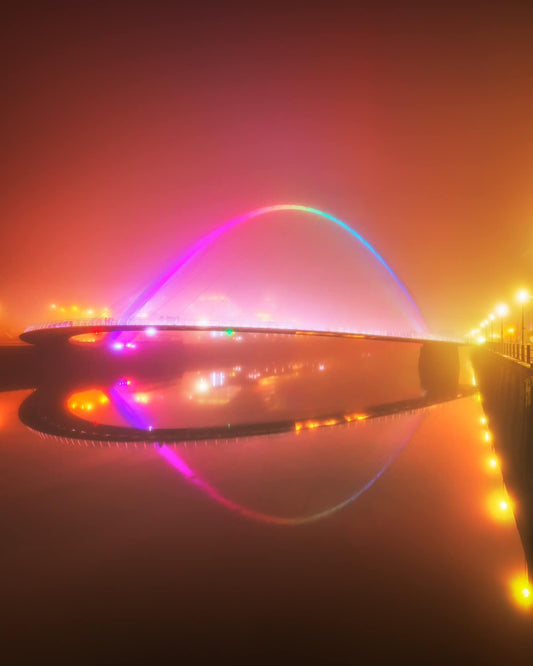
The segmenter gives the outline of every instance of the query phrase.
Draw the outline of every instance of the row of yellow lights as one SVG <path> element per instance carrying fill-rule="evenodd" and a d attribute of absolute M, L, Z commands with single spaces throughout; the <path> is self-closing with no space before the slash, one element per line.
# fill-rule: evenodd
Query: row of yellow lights
<path fill-rule="evenodd" d="M 104 405 L 109 403 L 109 398 L 102 392 L 98 390 L 84 392 L 85 399 L 77 399 L 73 398 L 68 401 L 68 408 L 71 410 L 92 411 L 99 405 Z"/>
<path fill-rule="evenodd" d="M 56 313 L 60 313 L 62 315 L 73 315 L 77 318 L 88 318 L 98 316 L 104 318 L 109 318 L 111 315 L 111 311 L 107 306 L 102 309 L 96 309 L 92 307 L 87 308 L 83 308 L 77 305 L 65 306 L 53 303 L 49 305 L 49 309 Z"/>
<path fill-rule="evenodd" d="M 528 609 L 533 606 L 533 591 L 527 575 L 523 575 L 515 578 L 511 581 L 511 589 L 512 595 L 516 602 L 522 607 Z M 514 517 L 512 504 L 507 494 L 498 493 L 495 505 L 491 503 L 491 512 L 494 518 L 508 522 L 512 521 Z M 488 427 L 487 417 L 483 416 L 480 420 L 482 426 L 484 427 L 482 435 L 483 441 L 488 444 L 492 444 L 492 436 Z M 489 458 L 488 463 L 490 470 L 494 471 L 499 469 L 499 462 L 493 451 L 493 455 Z"/>
<path fill-rule="evenodd" d="M 483 333 L 485 328 L 495 321 L 497 318 L 501 320 L 509 315 L 510 309 L 506 303 L 500 303 L 495 307 L 494 312 L 492 312 L 479 324 L 478 328 L 475 328 L 470 331 L 470 337 L 475 338 L 477 342 L 481 344 L 486 341 L 486 337 Z M 520 289 L 515 296 L 516 303 L 523 306 L 530 301 L 531 297 L 529 291 L 526 289 Z M 515 332 L 514 328 L 507 329 L 507 333 L 512 334 Z"/>
<path fill-rule="evenodd" d="M 296 422 L 295 425 L 295 431 L 298 432 L 304 429 L 311 429 L 336 425 L 343 423 L 348 423 L 354 421 L 361 421 L 367 419 L 368 415 L 360 413 L 344 414 L 341 418 L 337 419 L 333 418 L 322 420 L 311 420 Z"/>
<path fill-rule="evenodd" d="M 68 408 L 73 411 L 79 410 L 82 411 L 92 411 L 100 405 L 105 405 L 109 403 L 109 399 L 107 395 L 99 390 L 95 389 L 78 395 L 78 398 L 71 398 L 68 402 Z M 148 404 L 150 401 L 150 396 L 146 393 L 134 393 L 133 398 L 137 403 L 144 404 Z M 127 382 L 128 386 L 131 382 Z"/>

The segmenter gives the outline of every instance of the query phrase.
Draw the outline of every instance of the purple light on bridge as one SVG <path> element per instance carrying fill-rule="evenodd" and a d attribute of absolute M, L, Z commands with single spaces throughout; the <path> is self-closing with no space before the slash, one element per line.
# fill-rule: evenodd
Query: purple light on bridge
<path fill-rule="evenodd" d="M 135 343 L 129 342 L 123 342 L 116 340 L 111 343 L 110 348 L 115 351 L 122 351 L 125 349 L 131 350 L 132 349 L 136 349 L 137 345 Z"/>

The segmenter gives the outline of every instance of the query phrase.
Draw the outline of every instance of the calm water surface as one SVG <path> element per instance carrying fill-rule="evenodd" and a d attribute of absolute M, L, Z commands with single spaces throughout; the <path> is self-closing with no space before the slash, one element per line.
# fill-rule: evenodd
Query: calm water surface
<path fill-rule="evenodd" d="M 267 657 L 286 664 L 314 658 L 328 664 L 347 659 L 382 664 L 406 656 L 413 662 L 531 664 L 532 616 L 513 596 L 525 576 L 524 556 L 508 496 L 486 432 L 480 401 L 472 394 L 430 405 L 418 383 L 418 347 L 359 341 L 183 334 L 154 342 L 138 337 L 128 356 L 112 355 L 98 343 L 78 342 L 45 361 L 36 388 L 0 392 L 0 427 L 3 513 L 2 586 L 4 644 L 12 656 L 7 663 L 41 663 L 42 654 L 56 662 L 131 663 L 135 657 L 147 663 L 181 658 L 190 661 L 231 656 L 234 660 Z M 468 364 L 464 363 L 461 382 L 471 382 Z"/>

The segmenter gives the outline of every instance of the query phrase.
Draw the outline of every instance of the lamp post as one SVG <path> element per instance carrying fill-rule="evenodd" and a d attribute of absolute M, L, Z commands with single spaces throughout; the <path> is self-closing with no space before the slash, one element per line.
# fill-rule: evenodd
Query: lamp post
<path fill-rule="evenodd" d="M 503 318 L 509 313 L 509 309 L 507 305 L 501 302 L 496 308 L 496 313 L 500 319 L 500 343 L 503 344 Z"/>
<path fill-rule="evenodd" d="M 521 341 L 522 347 L 524 344 L 524 312 L 525 304 L 529 301 L 530 297 L 529 292 L 525 289 L 521 289 L 517 294 L 516 298 L 517 302 L 521 305 Z"/>
<path fill-rule="evenodd" d="M 490 336 L 491 344 L 493 341 L 493 324 L 495 317 L 495 316 L 492 312 L 489 316 L 490 326 Z"/>

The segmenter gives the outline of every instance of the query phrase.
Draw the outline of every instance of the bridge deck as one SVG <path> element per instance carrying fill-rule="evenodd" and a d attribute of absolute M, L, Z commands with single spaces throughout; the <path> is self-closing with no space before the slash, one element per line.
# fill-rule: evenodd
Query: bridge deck
<path fill-rule="evenodd" d="M 289 335 L 302 335 L 383 341 L 394 342 L 417 343 L 434 342 L 454 344 L 465 344 L 461 341 L 437 338 L 426 338 L 403 335 L 356 332 L 337 330 L 317 330 L 297 328 L 264 327 L 256 326 L 234 326 L 211 324 L 202 325 L 185 323 L 181 324 L 147 323 L 131 324 L 110 323 L 106 324 L 50 324 L 28 329 L 20 335 L 20 339 L 26 342 L 37 345 L 49 344 L 55 341 L 66 340 L 74 336 L 91 333 L 132 332 L 139 332 L 149 330 L 155 331 L 214 332 Z"/>

